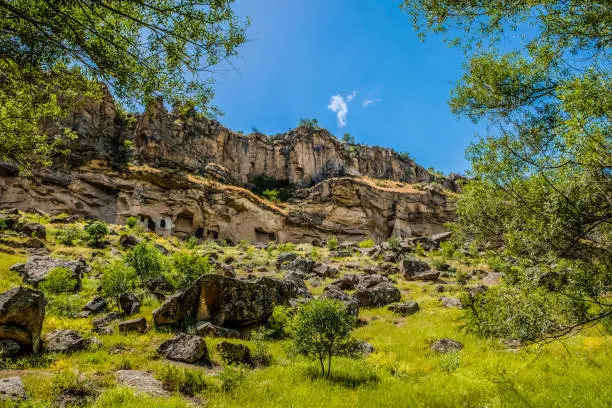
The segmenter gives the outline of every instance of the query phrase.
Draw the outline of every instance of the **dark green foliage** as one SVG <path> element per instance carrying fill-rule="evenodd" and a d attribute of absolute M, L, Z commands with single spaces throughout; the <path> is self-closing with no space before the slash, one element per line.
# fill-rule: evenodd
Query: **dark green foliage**
<path fill-rule="evenodd" d="M 294 195 L 295 187 L 287 181 L 280 181 L 270 176 L 263 174 L 254 178 L 252 184 L 253 186 L 252 191 L 257 194 L 265 197 L 269 199 L 272 197 L 275 199 L 270 201 L 278 200 L 284 202 L 290 199 Z"/>
<path fill-rule="evenodd" d="M 89 245 L 94 247 L 98 247 L 104 244 L 106 237 L 109 233 L 109 230 L 106 224 L 100 221 L 95 221 L 88 225 L 85 229 L 85 231 Z"/>
<path fill-rule="evenodd" d="M 137 217 L 131 216 L 127 218 L 126 222 L 126 226 L 131 229 L 135 228 L 137 226 L 138 222 L 138 221 Z"/>
<path fill-rule="evenodd" d="M 314 130 L 319 128 L 319 125 L 317 119 L 306 119 L 302 118 L 299 122 L 299 126 L 303 126 L 311 130 Z"/>
<path fill-rule="evenodd" d="M 136 274 L 133 268 L 127 264 L 123 259 L 115 259 L 103 268 L 102 272 L 102 276 L 100 280 L 100 289 L 103 295 L 116 300 L 118 306 L 119 304 L 119 297 L 124 294 L 134 290 L 136 283 Z"/>
<path fill-rule="evenodd" d="M 271 317 L 268 323 L 267 337 L 274 339 L 283 339 L 289 336 L 291 328 L 292 321 L 293 315 L 292 317 L 291 309 L 285 306 L 275 306 Z"/>
<path fill-rule="evenodd" d="M 166 260 L 161 253 L 151 241 L 143 241 L 137 245 L 130 251 L 126 254 L 126 261 L 134 270 L 137 280 L 142 287 L 149 287 L 149 284 L 155 280 L 164 276 L 169 269 L 169 266 Z"/>
<path fill-rule="evenodd" d="M 192 252 L 182 251 L 172 254 L 172 267 L 168 273 L 168 277 L 170 281 L 176 289 L 183 289 L 192 285 L 201 276 L 212 272 L 212 267 L 209 262 L 208 256 L 202 256 Z"/>
<path fill-rule="evenodd" d="M 351 355 L 353 343 L 350 334 L 356 323 L 356 318 L 348 312 L 344 304 L 339 301 L 327 299 L 315 299 L 300 307 L 292 328 L 293 344 L 294 350 L 299 354 L 318 359 L 320 364 L 322 375 L 326 375 L 324 361 L 327 360 L 327 377 L 329 377 L 331 369 L 331 361 L 333 356 Z"/>
<path fill-rule="evenodd" d="M 354 136 L 353 136 L 349 133 L 344 133 L 344 134 L 341 140 L 342 140 L 342 142 L 349 144 L 355 144 L 356 141 Z"/>
<path fill-rule="evenodd" d="M 73 273 L 70 269 L 62 267 L 55 267 L 49 272 L 47 276 L 39 285 L 39 289 L 48 294 L 55 295 L 74 292 L 77 286 L 78 281 L 72 277 Z"/>
<path fill-rule="evenodd" d="M 73 246 L 75 242 L 80 239 L 83 235 L 82 231 L 79 227 L 75 225 L 71 225 L 64 228 L 58 231 L 56 237 L 57 242 L 63 245 L 69 246 Z"/>

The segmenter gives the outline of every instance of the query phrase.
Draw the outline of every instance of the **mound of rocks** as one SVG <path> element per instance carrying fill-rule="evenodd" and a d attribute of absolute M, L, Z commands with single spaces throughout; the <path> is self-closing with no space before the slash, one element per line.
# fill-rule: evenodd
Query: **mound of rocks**
<path fill-rule="evenodd" d="M 401 298 L 401 294 L 399 290 L 389 282 L 381 282 L 375 286 L 355 291 L 353 295 L 357 300 L 360 307 L 375 307 L 387 305 L 392 303 L 399 302 Z"/>

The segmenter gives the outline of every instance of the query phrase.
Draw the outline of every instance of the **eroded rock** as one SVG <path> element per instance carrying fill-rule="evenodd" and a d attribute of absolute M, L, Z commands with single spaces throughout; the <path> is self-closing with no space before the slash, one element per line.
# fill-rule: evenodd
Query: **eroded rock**
<path fill-rule="evenodd" d="M 182 334 L 177 337 L 166 341 L 161 344 L 157 351 L 162 356 L 170 360 L 178 361 L 192 364 L 197 363 L 206 364 L 210 364 L 210 361 L 207 346 L 205 341 L 202 337 L 186 334 Z"/>
<path fill-rule="evenodd" d="M 401 298 L 401 294 L 399 290 L 389 282 L 381 282 L 375 286 L 365 289 L 360 289 L 354 292 L 353 296 L 357 299 L 360 307 L 374 307 L 387 305 L 392 303 L 399 302 Z"/>
<path fill-rule="evenodd" d="M 86 349 L 89 345 L 89 341 L 84 338 L 81 334 L 74 330 L 54 330 L 44 336 L 44 348 L 46 352 L 63 353 L 70 353 Z"/>
<path fill-rule="evenodd" d="M 389 310 L 395 313 L 400 314 L 403 316 L 407 316 L 411 315 L 415 313 L 419 310 L 418 302 L 402 302 L 404 303 L 395 304 L 388 306 L 388 310 Z"/>
<path fill-rule="evenodd" d="M 0 339 L 12 340 L 19 344 L 22 352 L 37 352 L 40 344 L 40 338 L 45 312 L 46 301 L 43 293 L 39 291 L 23 287 L 18 287 L 0 294 Z"/>

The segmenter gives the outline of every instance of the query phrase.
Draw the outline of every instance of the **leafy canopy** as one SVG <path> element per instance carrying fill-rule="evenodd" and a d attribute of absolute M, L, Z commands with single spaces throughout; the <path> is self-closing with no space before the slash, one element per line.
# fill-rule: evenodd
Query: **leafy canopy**
<path fill-rule="evenodd" d="M 67 138 L 76 137 L 72 131 L 63 127 L 60 120 L 89 98 L 102 96 L 99 84 L 103 84 L 118 100 L 133 106 L 137 103 L 147 103 L 160 96 L 173 106 L 185 109 L 216 110 L 210 104 L 212 96 L 213 73 L 227 59 L 237 54 L 237 48 L 246 41 L 245 32 L 248 22 L 236 17 L 231 8 L 232 0 L 197 1 L 193 0 L 140 0 L 136 1 L 94 0 L 0 0 L 0 134 L 0 159 L 18 164 L 25 172 L 33 166 L 48 164 L 52 153 L 61 150 Z"/>
<path fill-rule="evenodd" d="M 506 248 L 514 257 L 523 257 L 548 266 L 540 268 L 542 274 L 549 274 L 556 264 L 573 261 L 572 267 L 563 272 L 567 279 L 556 289 L 565 295 L 591 305 L 588 314 L 576 319 L 568 319 L 573 312 L 557 311 L 547 317 L 557 322 L 530 339 L 567 332 L 567 327 L 576 327 L 612 316 L 612 307 L 602 299 L 612 283 L 612 138 L 610 123 L 612 108 L 611 48 L 612 40 L 612 9 L 610 2 L 585 0 L 562 1 L 544 0 L 501 1 L 405 0 L 402 6 L 409 14 L 421 36 L 427 32 L 442 33 L 450 44 L 462 47 L 468 57 L 464 73 L 452 92 L 450 106 L 455 113 L 487 123 L 487 131 L 466 150 L 474 178 L 458 201 L 456 229 L 465 236 L 473 237 L 481 243 Z M 487 295 L 501 304 L 514 295 L 519 305 L 530 284 L 524 278 L 512 283 L 522 288 Z M 581 311 L 583 307 L 574 304 L 573 311 Z M 583 285 L 594 280 L 604 284 Z"/>

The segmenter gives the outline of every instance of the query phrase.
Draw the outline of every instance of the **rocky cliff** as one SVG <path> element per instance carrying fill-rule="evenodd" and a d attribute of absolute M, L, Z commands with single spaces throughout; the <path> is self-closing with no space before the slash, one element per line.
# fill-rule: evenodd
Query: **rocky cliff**
<path fill-rule="evenodd" d="M 435 179 L 423 167 L 389 149 L 341 143 L 324 129 L 301 127 L 283 134 L 270 137 L 257 133 L 246 136 L 227 129 L 218 122 L 190 112 L 183 114 L 169 113 L 160 101 L 147 107 L 143 114 L 135 115 L 121 112 L 108 93 L 101 102 L 89 102 L 65 121 L 79 134 L 68 157 L 58 157 L 54 167 L 26 178 L 9 171 L 0 172 L 0 205 L 17 207 L 24 210 L 34 207 L 49 213 L 67 213 L 98 218 L 111 223 L 122 223 L 130 216 L 137 216 L 144 227 L 161 234 L 259 241 L 277 240 L 299 242 L 324 239 L 332 235 L 354 240 L 372 237 L 380 241 L 392 236 L 423 236 L 443 231 L 443 223 L 453 218 L 453 211 L 447 199 L 448 191 L 457 191 L 458 186 L 454 178 Z M 269 202 L 250 192 L 262 175 L 292 189 L 294 196 L 288 203 L 277 204 Z"/>

